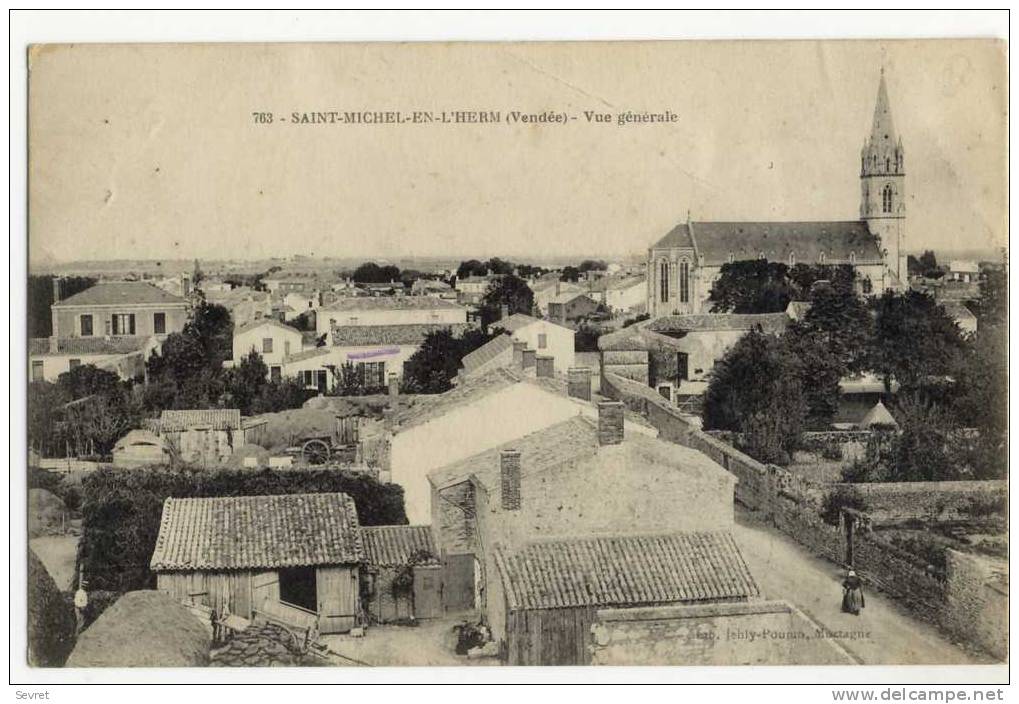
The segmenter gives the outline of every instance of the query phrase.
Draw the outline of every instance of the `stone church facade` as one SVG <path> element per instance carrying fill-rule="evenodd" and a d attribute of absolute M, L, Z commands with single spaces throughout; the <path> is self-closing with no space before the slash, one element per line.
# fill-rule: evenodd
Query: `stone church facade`
<path fill-rule="evenodd" d="M 882 69 L 871 132 L 861 151 L 861 201 L 859 219 L 848 221 L 770 222 L 696 222 L 689 219 L 675 227 L 648 250 L 647 309 L 653 319 L 664 315 L 710 312 L 709 294 L 725 263 L 758 259 L 788 264 L 831 265 L 848 264 L 857 270 L 864 293 L 879 293 L 887 289 L 899 290 L 907 279 L 903 244 L 905 237 L 904 153 L 902 143 L 895 131 L 884 77 Z"/>

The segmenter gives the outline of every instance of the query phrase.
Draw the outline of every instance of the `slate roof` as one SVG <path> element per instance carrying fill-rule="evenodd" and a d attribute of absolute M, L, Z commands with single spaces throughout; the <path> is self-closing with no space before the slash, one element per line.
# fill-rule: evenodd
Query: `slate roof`
<path fill-rule="evenodd" d="M 358 563 L 363 561 L 365 553 L 354 502 L 348 495 L 340 493 L 194 498 L 168 498 L 164 503 L 161 524 L 150 566 L 153 571 L 178 571 L 277 568 L 283 567 Z"/>
<path fill-rule="evenodd" d="M 414 309 L 418 310 L 445 309 L 454 309 L 465 310 L 463 307 L 444 299 L 426 296 L 401 296 L 399 297 L 347 297 L 341 298 L 325 307 L 321 310 L 344 311 L 396 310 Z"/>
<path fill-rule="evenodd" d="M 458 337 L 470 327 L 465 323 L 445 324 L 433 324 L 366 325 L 342 325 L 333 326 L 331 336 L 333 346 L 403 345 L 417 345 L 423 342 L 427 334 L 441 330 L 450 330 Z"/>
<path fill-rule="evenodd" d="M 365 559 L 368 564 L 378 566 L 399 566 L 411 564 L 411 559 L 417 553 L 423 558 L 425 553 L 432 555 L 430 559 L 419 560 L 413 564 L 439 565 L 438 554 L 430 526 L 391 525 L 366 527 L 361 528 Z"/>
<path fill-rule="evenodd" d="M 273 318 L 263 318 L 251 321 L 234 329 L 234 337 L 262 326 L 266 325 L 276 327 L 292 333 L 302 334 L 303 332 L 292 326 L 287 325 Z"/>
<path fill-rule="evenodd" d="M 497 550 L 496 556 L 509 609 L 535 609 L 624 606 L 744 600 L 759 596 L 760 590 L 730 532 L 713 532 L 588 538 L 531 543 L 513 554 Z"/>
<path fill-rule="evenodd" d="M 185 299 L 174 295 L 150 283 L 144 282 L 98 282 L 96 285 L 53 304 L 53 307 L 76 306 L 100 306 L 149 304 L 186 305 Z"/>
<path fill-rule="evenodd" d="M 683 247 L 692 247 L 707 266 L 719 266 L 729 261 L 730 253 L 736 261 L 758 259 L 763 251 L 768 261 L 787 262 L 792 252 L 797 263 L 818 264 L 820 252 L 824 252 L 828 263 L 848 261 L 851 253 L 855 253 L 857 263 L 879 263 L 883 261 L 877 237 L 870 232 L 865 221 L 807 221 L 802 222 L 697 222 L 680 224 L 654 245 L 652 249 Z"/>
<path fill-rule="evenodd" d="M 759 327 L 766 333 L 778 334 L 784 331 L 791 321 L 785 312 L 764 314 L 696 314 L 664 316 L 653 320 L 647 326 L 648 330 L 665 334 L 680 332 L 749 330 Z"/>
<path fill-rule="evenodd" d="M 513 349 L 513 339 L 508 335 L 499 335 L 493 339 L 462 358 L 461 364 L 464 371 L 469 373 L 481 367 L 501 355 Z"/>
<path fill-rule="evenodd" d="M 140 351 L 144 348 L 151 338 L 144 336 L 127 336 L 123 337 L 91 337 L 57 338 L 57 350 L 54 354 L 50 350 L 50 338 L 30 338 L 29 343 L 29 356 L 37 356 L 74 354 L 89 355 L 101 355 L 124 354 Z"/>
<path fill-rule="evenodd" d="M 196 409 L 192 410 L 166 410 L 162 411 L 159 422 L 160 432 L 174 432 L 192 429 L 237 430 L 241 429 L 241 415 L 239 409 Z"/>

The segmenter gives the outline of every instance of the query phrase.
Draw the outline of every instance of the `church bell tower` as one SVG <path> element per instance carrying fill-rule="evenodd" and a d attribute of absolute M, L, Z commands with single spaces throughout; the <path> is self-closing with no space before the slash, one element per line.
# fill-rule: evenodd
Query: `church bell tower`
<path fill-rule="evenodd" d="M 867 223 L 871 232 L 878 237 L 885 261 L 885 268 L 891 275 L 885 283 L 886 288 L 904 286 L 907 281 L 904 247 L 905 231 L 905 192 L 904 153 L 902 143 L 895 130 L 887 90 L 884 71 L 882 67 L 871 132 L 861 151 L 861 219 Z"/>

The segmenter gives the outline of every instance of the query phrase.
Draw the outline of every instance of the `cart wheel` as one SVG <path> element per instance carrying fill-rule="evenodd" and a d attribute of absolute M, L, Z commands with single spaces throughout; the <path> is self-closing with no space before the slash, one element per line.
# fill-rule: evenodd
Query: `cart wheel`
<path fill-rule="evenodd" d="M 308 441 L 303 445 L 302 452 L 302 457 L 308 464 L 317 465 L 323 464 L 327 462 L 330 456 L 330 449 L 328 444 L 321 440 L 313 439 Z"/>

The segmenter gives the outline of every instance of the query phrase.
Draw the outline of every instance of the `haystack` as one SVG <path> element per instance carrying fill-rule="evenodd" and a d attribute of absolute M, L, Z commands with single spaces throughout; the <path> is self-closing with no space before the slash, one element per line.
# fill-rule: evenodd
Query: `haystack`
<path fill-rule="evenodd" d="M 860 428 L 867 429 L 874 427 L 888 427 L 897 428 L 898 425 L 891 413 L 887 409 L 880 400 L 865 414 L 859 425 Z"/>
<path fill-rule="evenodd" d="M 179 667 L 202 666 L 207 665 L 211 641 L 211 631 L 186 607 L 168 595 L 161 592 L 147 590 L 130 592 L 121 597 L 78 637 L 77 643 L 66 663 L 66 667 Z"/>

